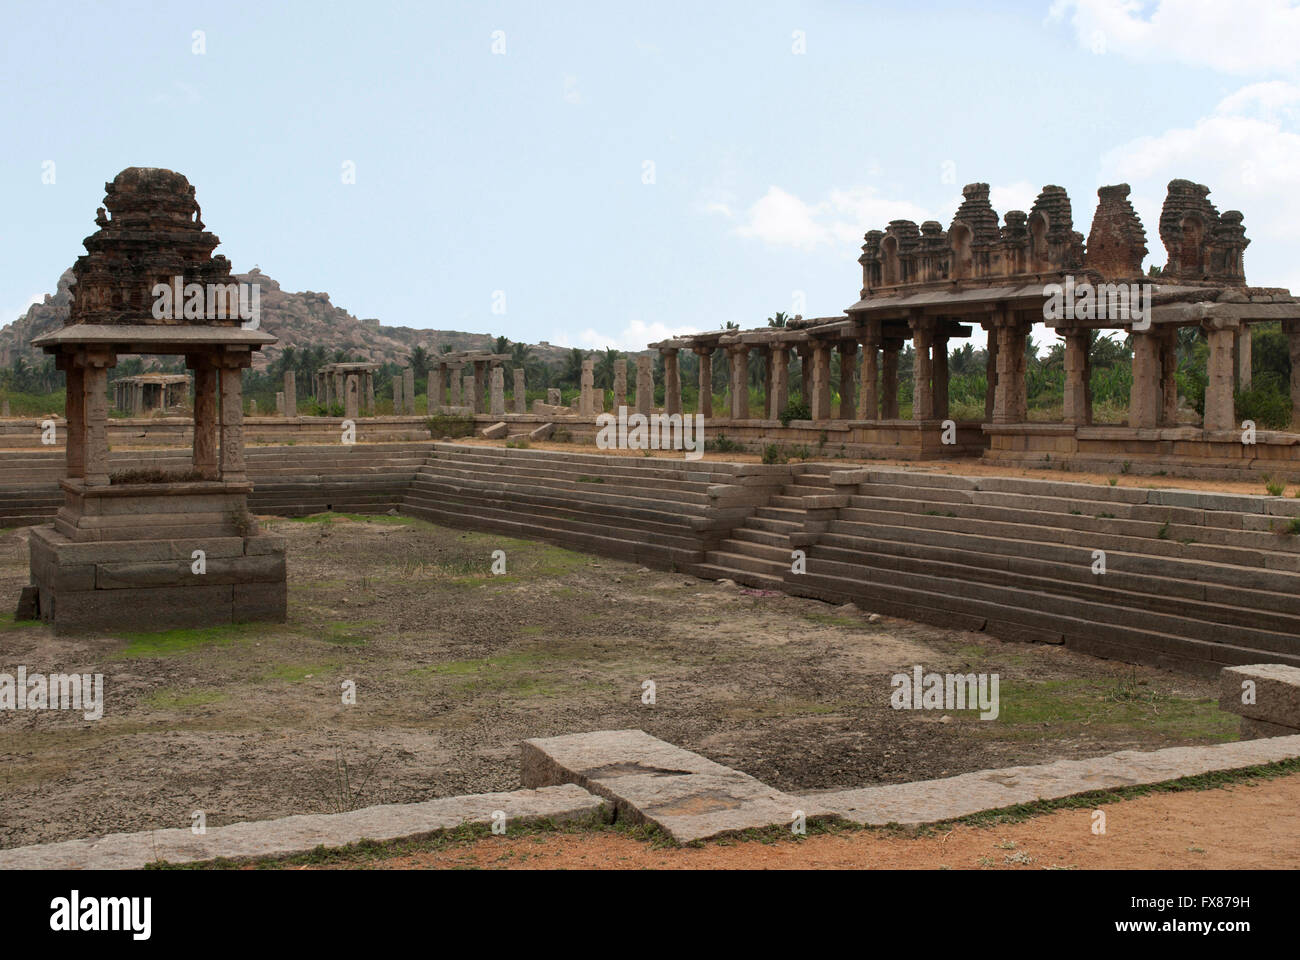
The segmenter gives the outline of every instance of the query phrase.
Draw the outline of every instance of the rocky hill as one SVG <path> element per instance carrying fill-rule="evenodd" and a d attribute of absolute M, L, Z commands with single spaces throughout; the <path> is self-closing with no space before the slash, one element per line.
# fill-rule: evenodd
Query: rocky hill
<path fill-rule="evenodd" d="M 256 268 L 248 273 L 235 275 L 240 282 L 260 284 L 261 328 L 279 338 L 279 343 L 260 354 L 255 366 L 262 367 L 273 361 L 284 347 L 325 346 L 330 353 L 342 349 L 350 359 L 402 362 L 416 345 L 436 354 L 448 346 L 455 350 L 483 350 L 492 348 L 496 339 L 488 334 L 384 326 L 376 319 L 360 319 L 330 301 L 329 293 L 309 291 L 286 293 L 274 279 Z M 46 294 L 43 302 L 30 307 L 25 316 L 0 328 L 0 367 L 8 367 L 19 355 L 33 362 L 40 359 L 30 345 L 32 339 L 63 325 L 68 319 L 73 281 L 71 271 L 65 271 L 58 281 L 55 295 Z M 533 346 L 533 354 L 546 363 L 560 363 L 569 351 L 546 344 Z"/>

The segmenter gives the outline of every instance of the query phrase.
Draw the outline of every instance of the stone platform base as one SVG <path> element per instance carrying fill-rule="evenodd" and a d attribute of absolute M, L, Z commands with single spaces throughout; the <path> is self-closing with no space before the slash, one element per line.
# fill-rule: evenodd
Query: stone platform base
<path fill-rule="evenodd" d="M 268 535 L 176 539 L 75 542 L 51 526 L 33 527 L 30 542 L 30 566 L 33 585 L 37 587 L 39 616 L 58 633 L 183 628 L 246 622 L 285 622 L 287 605 L 285 545 L 282 537 Z M 204 551 L 204 573 L 195 573 L 195 551 Z"/>

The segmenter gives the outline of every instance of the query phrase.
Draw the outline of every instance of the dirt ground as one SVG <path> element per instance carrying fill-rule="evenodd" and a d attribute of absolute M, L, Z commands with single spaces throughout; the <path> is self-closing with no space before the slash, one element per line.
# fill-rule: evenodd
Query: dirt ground
<path fill-rule="evenodd" d="M 518 743 L 525 738 L 634 726 L 793 792 L 933 778 L 1004 765 L 1236 739 L 1236 718 L 1218 711 L 1211 682 L 1084 657 L 1057 647 L 1018 644 L 888 619 L 869 622 L 867 612 L 715 583 L 510 539 L 441 528 L 402 517 L 265 519 L 265 527 L 288 537 L 290 621 L 286 624 L 65 639 L 0 612 L 0 671 L 104 673 L 106 712 L 98 722 L 59 711 L 0 712 L 0 847 L 189 824 L 192 811 L 203 810 L 210 825 L 518 788 Z M 1001 714 L 983 722 L 971 713 L 890 709 L 891 677 L 918 665 L 930 670 L 1000 674 Z M 25 532 L 0 531 L 0 597 L 8 609 L 28 577 Z M 507 573 L 490 574 L 492 551 L 506 551 Z M 356 682 L 356 705 L 342 704 L 343 682 Z M 642 704 L 643 681 L 656 681 L 656 703 Z"/>
<path fill-rule="evenodd" d="M 889 869 L 1300 869 L 1300 773 L 1271 780 L 1235 784 L 1214 790 L 1151 794 L 1095 807 L 1105 815 L 1105 833 L 1094 833 L 1094 808 L 1060 810 L 1022 822 L 985 827 L 962 824 L 916 837 L 889 831 L 858 831 L 815 835 L 776 842 L 713 842 L 697 848 L 656 847 L 632 837 L 610 833 L 490 836 L 430 852 L 333 866 L 337 868 L 420 869 Z"/>

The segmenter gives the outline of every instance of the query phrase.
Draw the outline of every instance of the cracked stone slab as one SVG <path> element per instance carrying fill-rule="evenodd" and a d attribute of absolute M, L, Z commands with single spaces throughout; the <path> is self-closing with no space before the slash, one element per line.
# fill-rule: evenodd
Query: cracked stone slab
<path fill-rule="evenodd" d="M 931 823 L 1042 800 L 1051 800 L 1104 789 L 1160 783 L 1196 775 L 1262 765 L 1300 757 L 1300 735 L 1204 746 L 1168 748 L 1152 752 L 1124 751 L 1096 758 L 982 771 L 944 779 L 820 793 L 814 799 L 847 820 L 868 825 Z"/>
<path fill-rule="evenodd" d="M 250 821 L 208 828 L 205 835 L 194 835 L 189 828 L 164 829 L 0 850 L 0 869 L 138 869 L 159 860 L 177 863 L 290 855 L 308 852 L 319 846 L 338 847 L 363 840 L 384 841 L 415 838 L 468 824 L 490 824 L 495 811 L 505 812 L 507 829 L 513 824 L 541 819 L 574 820 L 603 816 L 605 801 L 576 785 L 566 785 L 536 789 L 443 798 L 418 803 L 379 805 L 339 814 L 297 815 L 268 821 Z"/>
<path fill-rule="evenodd" d="M 822 804 L 779 791 L 748 775 L 634 729 L 592 732 L 524 741 L 521 746 L 521 772 L 523 785 L 537 787 L 563 783 L 573 783 L 614 802 L 620 814 L 639 822 L 653 823 L 681 844 L 754 828 L 791 825 L 798 810 L 809 820 L 833 816 Z"/>
<path fill-rule="evenodd" d="M 1238 714 L 1247 719 L 1260 722 L 1266 727 L 1300 729 L 1300 668 L 1286 665 L 1265 663 L 1227 667 L 1220 672 L 1220 709 Z M 1254 689 L 1254 703 L 1243 703 L 1243 684 L 1249 680 Z"/>

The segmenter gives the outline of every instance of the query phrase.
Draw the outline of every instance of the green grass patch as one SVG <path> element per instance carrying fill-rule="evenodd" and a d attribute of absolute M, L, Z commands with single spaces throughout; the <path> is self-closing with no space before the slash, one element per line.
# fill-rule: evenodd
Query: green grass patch
<path fill-rule="evenodd" d="M 357 646 L 364 645 L 368 639 L 362 632 L 383 625 L 381 620 L 371 620 L 329 623 L 325 627 L 321 639 L 331 644 Z"/>
<path fill-rule="evenodd" d="M 118 635 L 127 642 L 126 648 L 109 655 L 114 658 L 157 657 L 182 655 L 209 645 L 226 645 L 272 635 L 277 632 L 285 632 L 284 624 L 253 623 L 224 625 L 207 627 L 174 629 L 150 632 L 124 632 Z"/>
<path fill-rule="evenodd" d="M 373 523 L 408 526 L 416 526 L 426 523 L 420 519 L 401 515 L 377 514 L 365 514 L 338 512 L 331 511 L 302 517 L 294 517 L 286 518 L 289 522 L 300 523 L 314 523 L 357 522 Z"/>

